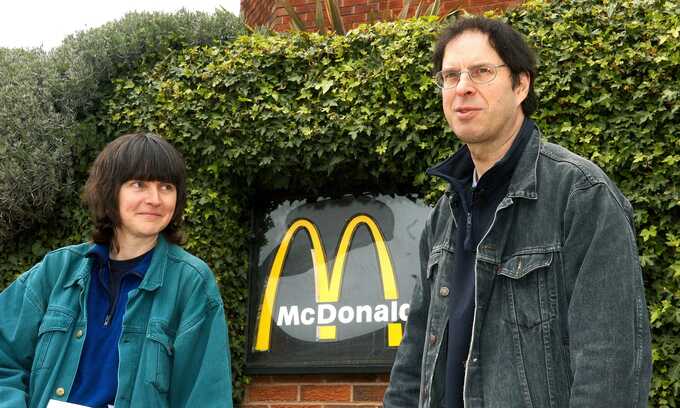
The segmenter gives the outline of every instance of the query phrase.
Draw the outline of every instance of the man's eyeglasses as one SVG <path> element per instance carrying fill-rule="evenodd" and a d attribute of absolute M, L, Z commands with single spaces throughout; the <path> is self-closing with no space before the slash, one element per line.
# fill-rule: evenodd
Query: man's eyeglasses
<path fill-rule="evenodd" d="M 493 64 L 485 64 L 483 65 L 474 66 L 467 70 L 443 70 L 435 74 L 434 79 L 437 86 L 442 89 L 448 89 L 456 87 L 460 80 L 462 74 L 466 73 L 471 81 L 477 84 L 483 84 L 493 81 L 497 75 L 498 68 L 506 66 L 505 64 L 491 65 Z"/>

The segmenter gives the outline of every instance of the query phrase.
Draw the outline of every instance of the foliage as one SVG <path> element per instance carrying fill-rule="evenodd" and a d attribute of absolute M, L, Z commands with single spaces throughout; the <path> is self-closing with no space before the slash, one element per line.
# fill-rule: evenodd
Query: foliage
<path fill-rule="evenodd" d="M 566 2 L 531 1 L 507 16 L 510 22 L 524 32 L 539 51 L 541 63 L 538 80 L 541 104 L 536 117 L 547 137 L 596 162 L 612 177 L 633 205 L 653 331 L 654 374 L 651 400 L 654 407 L 679 407 L 680 403 L 680 267 L 680 132 L 680 10 L 676 1 L 659 0 L 613 1 L 570 0 Z"/>
<path fill-rule="evenodd" d="M 0 242 L 11 239 L 16 233 L 29 227 L 37 221 L 50 217 L 59 199 L 71 192 L 70 161 L 70 152 L 63 142 L 65 135 L 73 119 L 68 115 L 57 112 L 51 104 L 51 88 L 57 80 L 56 74 L 46 62 L 46 54 L 41 50 L 6 49 L 0 47 Z"/>
<path fill-rule="evenodd" d="M 152 66 L 172 51 L 191 45 L 226 43 L 245 31 L 239 19 L 227 11 L 218 10 L 213 14 L 183 11 L 175 13 L 130 13 L 120 20 L 66 37 L 61 46 L 47 53 L 41 50 L 0 49 L 0 169 L 0 242 L 8 240 L 16 233 L 30 228 L 42 219 L 55 217 L 57 201 L 72 193 L 73 180 L 72 173 L 76 173 L 75 180 L 82 180 L 95 153 L 112 135 L 108 128 L 100 126 L 101 102 L 112 93 L 112 78 L 134 76 Z"/>
<path fill-rule="evenodd" d="M 442 24 L 432 17 L 359 27 L 343 36 L 299 32 L 241 37 L 226 46 L 198 46 L 175 51 L 149 71 L 121 76 L 100 120 L 103 128 L 118 132 L 144 128 L 164 135 L 183 152 L 189 166 L 188 249 L 208 261 L 220 281 L 229 318 L 236 392 L 238 396 L 247 380 L 243 373 L 246 311 L 248 250 L 252 207 L 269 207 L 284 199 L 340 195 L 353 192 L 417 192 L 434 200 L 446 186 L 423 175 L 425 168 L 456 151 L 458 144 L 441 115 L 440 98 L 429 74 L 432 43 Z M 538 51 L 541 63 L 537 85 L 540 103 L 536 119 L 546 137 L 596 162 L 615 180 L 633 204 L 653 329 L 655 367 L 650 407 L 677 407 L 680 400 L 680 287 L 680 236 L 678 179 L 680 175 L 679 101 L 680 77 L 680 21 L 675 3 L 663 0 L 566 0 L 561 2 L 532 0 L 502 16 L 523 32 Z M 5 285 L 49 248 L 77 237 L 85 220 L 73 201 L 66 204 L 58 221 L 1 249 L 0 277 Z"/>
<path fill-rule="evenodd" d="M 51 62 L 62 76 L 62 85 L 58 90 L 58 105 L 65 110 L 75 110 L 81 117 L 97 109 L 99 100 L 108 96 L 111 90 L 110 82 L 114 78 L 126 77 L 148 69 L 161 60 L 170 52 L 188 46 L 225 44 L 246 31 L 244 26 L 238 17 L 222 9 L 217 9 L 214 13 L 192 12 L 183 9 L 175 13 L 155 12 L 134 12 L 126 14 L 123 18 L 105 24 L 99 27 L 69 35 L 60 46 L 51 52 Z"/>
<path fill-rule="evenodd" d="M 164 61 L 137 81 L 116 80 L 116 93 L 108 108 L 113 124 L 124 129 L 145 128 L 162 134 L 181 150 L 190 165 L 192 193 L 187 219 L 190 223 L 189 248 L 212 266 L 220 281 L 229 317 L 236 390 L 242 390 L 245 343 L 248 250 L 252 207 L 273 205 L 287 197 L 338 196 L 349 192 L 380 191 L 387 192 L 425 190 L 424 170 L 434 155 L 452 151 L 454 137 L 443 125 L 436 88 L 430 77 L 429 54 L 437 27 L 431 19 L 377 25 L 350 31 L 346 36 L 327 36 L 302 32 L 269 36 L 255 35 L 240 38 L 227 47 L 198 47 L 187 49 Z"/>

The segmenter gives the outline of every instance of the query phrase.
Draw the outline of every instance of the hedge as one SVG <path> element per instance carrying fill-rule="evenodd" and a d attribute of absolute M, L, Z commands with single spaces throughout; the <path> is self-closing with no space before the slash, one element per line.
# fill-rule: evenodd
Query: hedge
<path fill-rule="evenodd" d="M 440 97 L 429 76 L 432 43 L 441 25 L 435 19 L 427 18 L 360 27 L 343 37 L 303 33 L 243 36 L 228 45 L 192 47 L 174 53 L 147 72 L 115 81 L 114 96 L 108 100 L 102 126 L 119 132 L 143 128 L 163 134 L 182 151 L 189 165 L 188 249 L 207 260 L 220 280 L 230 325 L 237 401 L 248 379 L 243 373 L 247 292 L 248 247 L 252 240 L 250 227 L 252 207 L 271 207 L 285 199 L 340 195 L 353 192 L 416 192 L 433 201 L 446 186 L 423 175 L 425 168 L 455 151 L 459 144 L 446 125 L 440 107 Z M 680 155 L 678 108 L 680 83 L 679 17 L 675 3 L 661 0 L 596 1 L 574 0 L 553 2 L 534 0 L 501 16 L 523 32 L 539 53 L 540 66 L 537 87 L 540 103 L 535 119 L 547 138 L 597 162 L 615 180 L 633 204 L 653 329 L 654 375 L 650 407 L 677 407 L 680 402 L 680 319 L 679 194 L 677 184 Z M 6 282 L 62 239 L 73 238 L 63 233 L 53 241 L 28 236 L 4 249 L 10 261 L 0 264 L 0 275 Z M 64 218 L 56 228 L 80 223 Z"/>
<path fill-rule="evenodd" d="M 35 222 L 50 217 L 60 197 L 71 194 L 71 154 L 64 142 L 68 131 L 73 122 L 72 115 L 57 112 L 52 103 L 52 88 L 58 81 L 57 75 L 49 65 L 46 53 L 39 49 L 28 50 L 0 48 L 0 242 L 11 239 L 17 232 L 28 229 Z"/>
<path fill-rule="evenodd" d="M 80 182 L 94 154 L 112 135 L 101 123 L 103 101 L 112 94 L 112 78 L 133 77 L 154 65 L 171 52 L 189 46 L 226 43 L 245 32 L 245 27 L 239 19 L 227 11 L 219 10 L 212 14 L 182 10 L 175 13 L 130 13 L 119 20 L 68 36 L 60 46 L 50 51 L 0 48 L 0 157 L 7 159 L 0 161 L 0 241 L 9 240 L 17 233 L 54 216 L 59 209 L 57 203 L 61 200 L 69 200 L 74 193 L 72 175 L 76 172 L 76 185 Z"/>

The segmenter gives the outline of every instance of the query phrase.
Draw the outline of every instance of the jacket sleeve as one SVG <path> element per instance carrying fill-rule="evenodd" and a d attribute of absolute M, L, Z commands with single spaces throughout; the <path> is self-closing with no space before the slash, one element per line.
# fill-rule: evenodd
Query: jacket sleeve
<path fill-rule="evenodd" d="M 414 288 L 410 304 L 409 312 L 404 334 L 394 361 L 390 376 L 390 381 L 384 397 L 384 408 L 418 408 L 420 393 L 422 356 L 430 301 L 430 284 L 426 277 L 428 260 L 430 249 L 429 240 L 430 232 L 430 219 L 427 223 L 420 241 L 420 250 L 421 270 Z"/>
<path fill-rule="evenodd" d="M 171 407 L 212 407 L 229 408 L 233 407 L 228 333 L 223 306 L 211 272 L 210 274 L 211 286 L 206 292 L 205 288 L 200 288 L 193 293 L 185 309 L 188 311 L 179 328 L 174 344 L 173 372 L 169 398 Z"/>
<path fill-rule="evenodd" d="M 630 204 L 615 188 L 600 183 L 582 187 L 572 192 L 568 201 L 564 221 L 563 265 L 567 291 L 571 288 L 568 307 L 568 330 L 571 368 L 573 377 L 570 399 L 570 408 L 603 407 L 646 407 L 651 377 L 651 353 L 649 320 L 644 294 L 642 275 L 638 257 Z"/>
<path fill-rule="evenodd" d="M 43 314 L 39 298 L 29 285 L 29 275 L 39 273 L 40 263 L 30 271 L 22 275 L 0 294 L 0 407 L 26 407 L 29 395 L 28 387 L 32 363 L 38 334 L 38 330 Z"/>

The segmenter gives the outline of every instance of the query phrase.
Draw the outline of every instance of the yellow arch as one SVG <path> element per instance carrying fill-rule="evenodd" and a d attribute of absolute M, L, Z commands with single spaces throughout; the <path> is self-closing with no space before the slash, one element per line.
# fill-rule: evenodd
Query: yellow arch
<path fill-rule="evenodd" d="M 306 229 L 310 239 L 315 281 L 315 292 L 317 302 L 337 302 L 339 298 L 346 257 L 352 239 L 357 228 L 363 223 L 368 227 L 374 241 L 379 263 L 384 296 L 386 300 L 398 300 L 398 291 L 390 255 L 379 227 L 369 215 L 359 214 L 352 218 L 345 227 L 340 242 L 331 275 L 329 280 L 325 253 L 318 230 L 312 222 L 306 219 L 299 219 L 292 223 L 286 232 L 276 253 L 267 282 L 258 323 L 255 351 L 269 351 L 272 317 L 279 280 L 292 241 L 299 230 Z"/>

